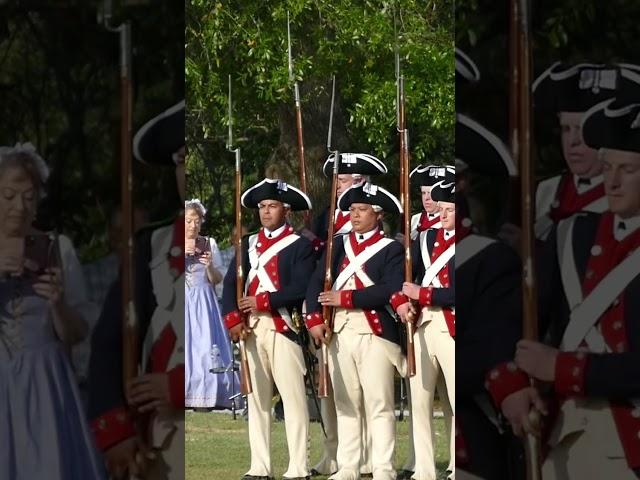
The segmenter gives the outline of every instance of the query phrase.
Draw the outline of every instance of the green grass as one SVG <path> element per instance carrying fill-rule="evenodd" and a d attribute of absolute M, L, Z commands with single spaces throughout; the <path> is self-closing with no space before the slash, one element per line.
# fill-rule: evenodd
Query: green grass
<path fill-rule="evenodd" d="M 248 443 L 247 424 L 240 416 L 234 421 L 231 415 L 219 413 L 199 413 L 187 412 L 185 441 L 186 449 L 186 480 L 240 480 L 249 468 L 250 454 Z M 279 479 L 286 470 L 287 460 L 286 438 L 282 421 L 273 424 L 272 435 L 273 462 L 275 478 Z M 441 417 L 434 420 L 436 431 L 436 459 L 439 472 L 443 472 L 448 462 L 448 445 L 445 445 L 444 423 Z M 400 469 L 405 459 L 408 446 L 408 423 L 405 421 L 397 423 L 396 466 Z M 311 422 L 311 433 L 310 466 L 320 458 L 322 449 L 322 432 L 319 423 Z M 326 479 L 326 477 L 314 477 L 318 479 Z"/>

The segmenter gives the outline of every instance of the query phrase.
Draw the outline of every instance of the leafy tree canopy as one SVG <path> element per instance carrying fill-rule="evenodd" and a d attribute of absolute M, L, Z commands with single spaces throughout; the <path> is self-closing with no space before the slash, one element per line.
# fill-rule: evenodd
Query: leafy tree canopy
<path fill-rule="evenodd" d="M 407 101 L 406 107 L 413 164 L 451 162 L 453 158 L 454 104 L 453 1 L 444 1 L 298 0 L 258 2 L 192 0 L 187 4 L 186 61 L 188 164 L 188 193 L 204 200 L 210 212 L 206 231 L 220 240 L 227 239 L 232 218 L 233 158 L 225 149 L 227 126 L 227 78 L 232 75 L 234 103 L 234 131 L 243 153 L 244 188 L 266 175 L 277 175 L 294 184 L 299 184 L 295 150 L 296 137 L 292 87 L 288 74 L 287 51 L 287 12 L 290 12 L 294 74 L 300 85 L 310 194 L 317 211 L 328 202 L 328 183 L 320 171 L 326 157 L 326 140 L 332 74 L 336 74 L 338 94 L 334 127 L 334 140 L 341 151 L 360 151 L 374 154 L 386 162 L 390 172 L 381 182 L 397 193 L 397 155 L 394 11 Z"/>

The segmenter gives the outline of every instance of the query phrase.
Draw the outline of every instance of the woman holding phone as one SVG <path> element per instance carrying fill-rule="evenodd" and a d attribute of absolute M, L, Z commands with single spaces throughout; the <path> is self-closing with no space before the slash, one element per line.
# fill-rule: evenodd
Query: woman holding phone
<path fill-rule="evenodd" d="M 74 478 L 104 479 L 102 463 L 95 450 L 93 436 L 86 419 L 68 354 L 71 347 L 87 335 L 87 324 L 79 312 L 82 296 L 68 279 L 74 275 L 72 258 L 78 261 L 70 241 L 66 238 L 38 231 L 33 227 L 39 201 L 44 197 L 44 186 L 49 174 L 46 164 L 30 144 L 0 147 L 0 417 L 4 419 L 0 431 L 0 478 L 23 479 L 45 478 L 55 480 Z"/>
<path fill-rule="evenodd" d="M 236 381 L 230 368 L 233 358 L 228 334 L 223 322 L 213 286 L 222 280 L 221 270 L 222 262 L 215 240 L 200 236 L 200 230 L 206 214 L 206 209 L 198 199 L 185 201 L 185 354 L 185 407 L 190 408 L 231 408 L 232 382 Z"/>

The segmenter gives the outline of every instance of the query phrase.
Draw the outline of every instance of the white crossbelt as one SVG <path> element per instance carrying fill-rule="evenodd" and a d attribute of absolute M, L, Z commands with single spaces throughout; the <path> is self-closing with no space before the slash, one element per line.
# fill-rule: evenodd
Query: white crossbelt
<path fill-rule="evenodd" d="M 344 236 L 343 239 L 345 253 L 350 263 L 338 276 L 332 288 L 334 290 L 340 290 L 354 274 L 360 279 L 365 288 L 369 287 L 375 284 L 362 268 L 366 262 L 394 241 L 384 237 L 374 244 L 367 247 L 360 255 L 355 255 L 348 236 Z M 390 306 L 386 304 L 385 309 L 393 318 L 393 312 Z"/>
<path fill-rule="evenodd" d="M 300 237 L 295 234 L 288 235 L 277 242 L 260 255 L 258 253 L 256 248 L 258 233 L 249 238 L 249 257 L 251 268 L 248 274 L 245 286 L 245 296 L 248 291 L 248 289 L 254 278 L 258 276 L 259 284 L 266 292 L 276 292 L 277 289 L 265 269 L 265 265 L 276 255 L 299 239 Z M 278 312 L 292 330 L 297 331 L 294 326 L 290 315 L 286 308 L 282 307 L 277 309 Z"/>
<path fill-rule="evenodd" d="M 454 255 L 455 253 L 455 243 L 448 247 L 432 264 L 426 242 L 428 230 L 420 233 L 421 254 L 424 266 L 425 266 L 425 272 L 421 284 L 422 287 L 427 287 L 431 285 L 437 288 L 441 288 L 442 285 L 437 275 Z"/>

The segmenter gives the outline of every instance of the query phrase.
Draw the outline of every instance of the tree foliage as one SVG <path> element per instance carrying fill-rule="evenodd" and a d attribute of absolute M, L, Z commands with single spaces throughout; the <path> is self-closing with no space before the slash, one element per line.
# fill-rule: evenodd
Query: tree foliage
<path fill-rule="evenodd" d="M 106 228 L 111 214 L 120 202 L 120 97 L 118 36 L 106 30 L 97 20 L 97 6 L 92 2 L 30 3 L 30 7 L 0 7 L 0 100 L 3 114 L 0 118 L 0 146 L 31 141 L 52 170 L 48 186 L 48 195 L 40 209 L 40 225 L 44 228 L 53 228 L 72 237 L 83 259 L 88 261 L 107 252 Z M 115 9 L 114 23 L 129 19 L 132 23 L 133 67 L 133 124 L 134 130 L 184 96 L 184 8 L 183 3 L 173 0 L 154 7 L 147 6 Z M 138 203 L 153 215 L 163 215 L 179 206 L 173 171 L 158 174 L 158 170 L 143 166 L 134 161 L 134 182 Z"/>
<path fill-rule="evenodd" d="M 290 11 L 294 71 L 301 88 L 309 192 L 317 210 L 328 202 L 328 186 L 320 171 L 326 157 L 326 140 L 332 75 L 337 74 L 338 96 L 334 129 L 335 143 L 344 151 L 360 151 L 374 154 L 386 162 L 391 173 L 382 182 L 397 192 L 397 156 L 394 11 L 398 18 L 399 47 L 407 99 L 407 117 L 411 140 L 412 162 L 450 162 L 453 157 L 454 96 L 453 27 L 453 2 L 405 0 L 394 2 L 363 0 L 281 0 L 265 2 L 219 1 L 191 0 L 187 5 L 187 28 L 186 39 L 187 135 L 190 152 L 188 163 L 188 192 L 204 200 L 210 211 L 207 232 L 221 239 L 226 239 L 232 214 L 233 157 L 225 151 L 227 120 L 227 79 L 230 74 L 233 84 L 235 133 L 242 151 L 245 188 L 268 173 L 299 185 L 295 151 L 296 139 L 292 86 L 288 76 L 287 53 L 287 11 Z"/>

